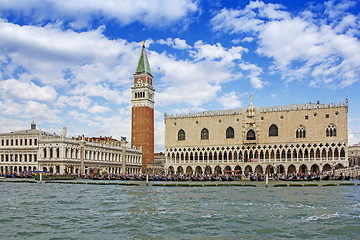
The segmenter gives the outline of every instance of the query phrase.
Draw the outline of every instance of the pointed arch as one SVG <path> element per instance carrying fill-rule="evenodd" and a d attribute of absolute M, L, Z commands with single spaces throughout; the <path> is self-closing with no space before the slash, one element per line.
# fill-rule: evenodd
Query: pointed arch
<path fill-rule="evenodd" d="M 278 136 L 278 127 L 274 124 L 272 124 L 269 128 L 269 137 L 273 137 Z"/>
<path fill-rule="evenodd" d="M 235 136 L 234 129 L 232 127 L 228 127 L 226 130 L 226 138 L 229 139 L 236 137 Z"/>
<path fill-rule="evenodd" d="M 181 128 L 178 132 L 178 141 L 184 141 L 185 139 L 185 131 L 182 129 Z"/>
<path fill-rule="evenodd" d="M 253 131 L 252 129 L 248 131 L 246 136 L 246 140 L 256 140 L 256 135 L 254 131 L 254 129 Z"/>
<path fill-rule="evenodd" d="M 337 136 L 337 132 L 336 125 L 332 123 L 330 124 L 329 124 L 326 130 L 326 137 L 333 137 Z"/>
<path fill-rule="evenodd" d="M 207 128 L 203 128 L 201 131 L 201 140 L 208 140 L 209 138 L 209 132 Z"/>

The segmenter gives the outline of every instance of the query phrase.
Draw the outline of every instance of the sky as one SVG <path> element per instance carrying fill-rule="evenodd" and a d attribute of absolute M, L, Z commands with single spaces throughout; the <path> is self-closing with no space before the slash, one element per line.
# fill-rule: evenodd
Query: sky
<path fill-rule="evenodd" d="M 122 135 L 130 139 L 131 121 L 131 88 L 138 59 L 144 40 L 152 74 L 155 91 L 155 152 L 164 151 L 165 134 L 164 113 L 171 114 L 242 108 L 247 107 L 251 95 L 255 107 L 264 107 L 314 102 L 329 103 L 345 102 L 349 98 L 348 126 L 350 146 L 360 141 L 360 39 L 360 2 L 356 0 L 331 0 L 327 1 L 285 0 L 258 1 L 240 0 L 120 0 L 74 0 L 70 1 L 56 0 L 0 0 L 0 133 L 28 129 L 33 119 L 40 130 L 61 134 L 63 125 L 67 127 L 69 137 L 83 135 L 91 137 L 110 136 L 119 139 Z"/>

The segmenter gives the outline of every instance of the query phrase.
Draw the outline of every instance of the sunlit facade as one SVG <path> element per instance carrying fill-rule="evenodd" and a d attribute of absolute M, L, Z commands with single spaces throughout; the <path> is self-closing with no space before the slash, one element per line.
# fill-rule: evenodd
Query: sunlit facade
<path fill-rule="evenodd" d="M 348 147 L 348 99 L 345 103 L 329 104 L 312 103 L 306 104 L 299 104 L 273 107 L 253 108 L 251 96 L 248 108 L 232 110 L 210 111 L 180 115 L 165 115 L 165 144 L 166 158 L 165 169 L 168 173 L 191 174 L 211 174 L 234 173 L 242 174 L 257 173 L 289 173 L 329 171 L 334 168 L 340 168 L 348 165 L 347 157 Z"/>

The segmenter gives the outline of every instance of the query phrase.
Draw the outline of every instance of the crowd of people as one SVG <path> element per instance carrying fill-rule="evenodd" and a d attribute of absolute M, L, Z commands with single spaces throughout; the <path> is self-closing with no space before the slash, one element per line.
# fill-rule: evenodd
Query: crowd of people
<path fill-rule="evenodd" d="M 112 174 L 102 173 L 104 174 L 88 176 L 90 175 L 74 175 L 74 177 L 81 178 L 91 179 L 96 180 L 135 180 L 144 181 L 148 178 L 148 181 L 233 181 L 240 180 L 261 181 L 265 181 L 267 175 L 258 173 L 236 174 L 164 174 L 166 173 L 158 174 L 132 174 L 122 175 Z M 297 181 L 331 180 L 349 180 L 351 176 L 346 176 L 340 173 L 340 175 L 336 175 L 332 172 L 328 172 L 324 173 L 320 172 L 313 173 L 307 172 L 309 173 L 270 174 L 268 176 L 269 181 L 270 180 Z M 34 178 L 37 173 L 35 170 L 30 172 L 23 172 L 19 174 L 11 173 L 1 173 L 0 177 L 5 178 Z M 46 172 L 47 174 L 60 175 Z M 360 176 L 356 177 L 359 179 Z"/>

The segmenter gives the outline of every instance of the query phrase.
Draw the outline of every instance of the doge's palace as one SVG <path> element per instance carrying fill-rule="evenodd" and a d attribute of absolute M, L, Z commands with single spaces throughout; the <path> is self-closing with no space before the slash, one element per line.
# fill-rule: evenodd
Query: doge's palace
<path fill-rule="evenodd" d="M 331 104 L 314 103 L 254 108 L 251 96 L 248 108 L 231 110 L 207 111 L 192 114 L 170 115 L 165 114 L 165 144 L 166 158 L 165 169 L 167 173 L 201 174 L 212 174 L 231 173 L 248 174 L 252 172 L 259 173 L 299 173 L 327 171 L 347 166 L 348 134 L 348 100 L 342 103 Z"/>

